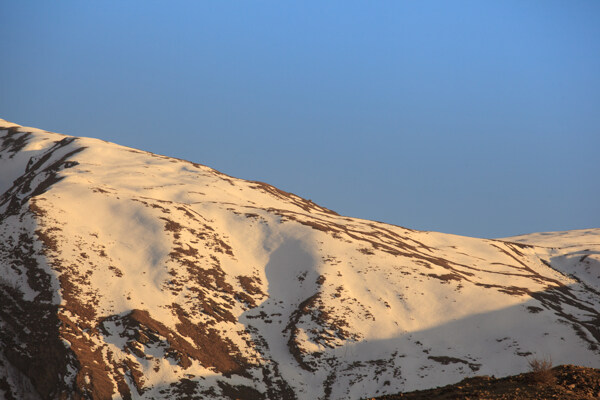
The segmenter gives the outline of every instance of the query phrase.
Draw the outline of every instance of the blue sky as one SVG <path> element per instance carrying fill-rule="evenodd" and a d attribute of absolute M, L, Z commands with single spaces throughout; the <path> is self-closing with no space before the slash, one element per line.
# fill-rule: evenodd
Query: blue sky
<path fill-rule="evenodd" d="M 2 19 L 0 26 L 0 117 L 16 123 L 74 135 L 93 137 L 202 163 L 239 178 L 262 180 L 350 216 L 378 220 L 412 228 L 483 237 L 499 237 L 530 232 L 600 227 L 600 1 L 330 1 L 326 2 L 246 1 L 63 1 L 24 1 L 0 4 Z"/>

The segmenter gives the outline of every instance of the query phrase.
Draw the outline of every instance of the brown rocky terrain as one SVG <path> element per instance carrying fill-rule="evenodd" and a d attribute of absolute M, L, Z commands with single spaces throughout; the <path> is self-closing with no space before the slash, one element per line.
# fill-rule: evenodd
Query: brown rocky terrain
<path fill-rule="evenodd" d="M 509 400 L 539 400 L 546 399 L 585 400 L 600 399 L 600 369 L 569 365 L 561 365 L 551 369 L 548 376 L 542 376 L 538 373 L 531 372 L 502 378 L 496 378 L 488 376 L 481 376 L 465 379 L 455 384 L 427 390 L 422 390 L 370 398 L 377 400 L 422 400 L 426 399 L 437 400 L 463 399 L 480 400 L 486 399 Z"/>

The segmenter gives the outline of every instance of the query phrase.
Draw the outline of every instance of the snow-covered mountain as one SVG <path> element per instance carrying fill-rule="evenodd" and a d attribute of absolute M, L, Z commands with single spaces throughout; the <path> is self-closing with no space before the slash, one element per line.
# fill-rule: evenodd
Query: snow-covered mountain
<path fill-rule="evenodd" d="M 98 399 L 349 399 L 434 387 L 481 374 L 501 376 L 526 371 L 528 358 L 551 356 L 554 363 L 600 367 L 600 229 L 527 235 L 499 240 L 480 239 L 412 230 L 382 223 L 346 217 L 264 183 L 236 179 L 205 166 L 87 138 L 71 137 L 0 121 L 0 396 L 9 399 L 93 398 Z"/>

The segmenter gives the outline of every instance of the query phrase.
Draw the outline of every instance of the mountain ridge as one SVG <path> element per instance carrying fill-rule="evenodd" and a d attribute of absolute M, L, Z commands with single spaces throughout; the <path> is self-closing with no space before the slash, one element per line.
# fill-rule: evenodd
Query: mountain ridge
<path fill-rule="evenodd" d="M 478 373 L 501 376 L 526 371 L 527 357 L 548 352 L 556 362 L 599 367 L 600 229 L 554 235 L 554 248 L 522 243 L 540 237 L 517 237 L 494 240 L 420 231 L 343 216 L 267 184 L 230 177 L 206 166 L 137 150 L 98 140 L 61 135 L 0 121 L 0 255 L 2 302 L 0 309 L 0 362 L 7 372 L 0 379 L 0 389 L 17 397 L 46 398 L 246 398 L 325 399 L 356 398 L 438 386 Z"/>

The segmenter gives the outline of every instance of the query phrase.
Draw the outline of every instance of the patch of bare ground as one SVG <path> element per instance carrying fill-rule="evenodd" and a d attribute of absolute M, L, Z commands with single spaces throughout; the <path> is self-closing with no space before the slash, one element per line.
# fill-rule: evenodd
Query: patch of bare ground
<path fill-rule="evenodd" d="M 571 365 L 556 366 L 550 370 L 555 379 L 541 382 L 536 376 L 536 371 L 502 378 L 495 378 L 487 376 L 468 378 L 458 383 L 433 389 L 409 392 L 370 398 L 377 400 L 414 400 L 435 399 L 439 400 L 462 399 L 532 400 L 550 399 L 579 400 L 600 399 L 600 369 L 589 368 Z"/>
<path fill-rule="evenodd" d="M 195 324 L 189 320 L 189 316 L 181 307 L 176 304 L 172 304 L 171 307 L 180 321 L 176 324 L 177 332 L 182 336 L 190 338 L 193 342 L 195 346 L 190 346 L 187 341 L 183 340 L 172 341 L 179 344 L 180 349 L 180 353 L 200 361 L 203 366 L 212 368 L 226 376 L 230 376 L 235 374 L 249 377 L 247 370 L 249 366 L 246 361 L 241 355 L 238 348 L 229 340 L 220 336 L 217 331 L 202 324 Z M 177 338 L 176 334 L 171 337 Z"/>
<path fill-rule="evenodd" d="M 254 388 L 242 385 L 231 385 L 223 381 L 219 381 L 218 384 L 222 391 L 223 395 L 231 399 L 242 400 L 260 400 L 264 399 L 264 395 L 256 390 Z"/>
<path fill-rule="evenodd" d="M 240 301 L 246 304 L 248 308 L 253 308 L 257 306 L 255 299 L 251 296 L 265 297 L 266 295 L 262 291 L 258 285 L 261 283 L 259 277 L 239 276 L 237 278 L 241 286 L 245 292 L 237 292 L 234 297 L 239 301 Z M 259 284 L 257 285 L 255 284 L 255 280 Z"/>
<path fill-rule="evenodd" d="M 6 151 L 10 153 L 9 158 L 13 158 L 15 154 L 24 148 L 27 144 L 31 136 L 31 133 L 25 132 L 20 132 L 18 126 L 1 129 L 7 132 L 0 139 L 0 153 Z M 1 154 L 0 158 L 2 158 Z"/>

